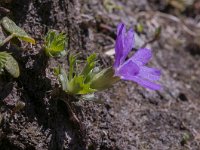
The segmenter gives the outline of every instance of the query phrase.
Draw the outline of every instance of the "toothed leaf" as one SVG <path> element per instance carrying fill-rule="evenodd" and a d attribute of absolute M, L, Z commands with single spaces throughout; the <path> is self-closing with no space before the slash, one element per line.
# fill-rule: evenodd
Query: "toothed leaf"
<path fill-rule="evenodd" d="M 67 39 L 65 34 L 61 33 L 57 33 L 56 31 L 52 30 L 50 30 L 47 34 L 45 38 L 45 51 L 47 55 L 48 56 L 52 57 L 57 56 L 62 56 L 66 55 L 66 51 L 65 50 L 67 42 Z"/>

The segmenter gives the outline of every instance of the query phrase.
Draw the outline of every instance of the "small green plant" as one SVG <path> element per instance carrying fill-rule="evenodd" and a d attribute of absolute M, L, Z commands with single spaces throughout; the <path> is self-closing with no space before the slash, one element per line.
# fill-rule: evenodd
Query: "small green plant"
<path fill-rule="evenodd" d="M 68 73 L 62 68 L 60 67 L 55 69 L 55 74 L 58 76 L 62 86 L 62 90 L 63 90 L 69 94 L 76 95 L 76 94 L 80 95 L 85 94 L 90 94 L 97 91 L 103 90 L 110 87 L 115 83 L 121 79 L 118 77 L 114 77 L 114 71 L 112 67 L 101 70 L 97 67 L 96 66 L 96 55 L 95 53 L 90 55 L 87 59 L 85 63 L 85 65 L 80 73 L 76 70 L 73 68 L 77 68 L 77 60 L 76 56 L 70 55 L 69 58 L 69 68 Z"/>
<path fill-rule="evenodd" d="M 46 55 L 50 57 L 57 57 L 66 55 L 66 53 L 65 49 L 67 45 L 67 38 L 65 34 L 63 33 L 58 33 L 58 32 L 54 30 L 50 30 L 47 34 L 45 38 L 45 44 L 44 46 Z"/>
<path fill-rule="evenodd" d="M 182 137 L 181 144 L 181 145 L 185 146 L 183 145 L 187 144 L 191 137 L 190 137 L 189 133 L 184 133 Z"/>
<path fill-rule="evenodd" d="M 87 59 L 85 66 L 81 72 L 79 74 L 77 69 L 76 71 L 75 69 L 77 65 L 77 60 L 76 56 L 72 55 L 69 56 L 69 68 L 68 73 L 62 68 L 60 67 L 55 70 L 56 73 L 59 78 L 60 81 L 62 86 L 62 89 L 66 92 L 70 94 L 86 94 L 95 92 L 96 90 L 91 88 L 90 85 L 90 83 L 91 79 L 95 72 L 96 58 L 96 54 L 91 54 Z"/>
<path fill-rule="evenodd" d="M 11 20 L 7 17 L 4 17 L 0 22 L 1 23 L 0 30 L 0 47 L 4 45 L 4 44 L 8 42 L 13 38 L 15 38 L 15 37 L 19 39 L 30 43 L 35 44 L 35 40 L 28 35 L 24 30 L 19 27 Z M 4 70 L 5 70 L 13 76 L 14 78 L 18 78 L 20 74 L 19 67 L 18 63 L 17 62 L 13 56 L 9 53 L 5 52 L 0 52 L 0 74 L 2 74 Z M 6 38 L 6 34 L 10 33 L 8 34 L 11 34 L 7 37 Z"/>

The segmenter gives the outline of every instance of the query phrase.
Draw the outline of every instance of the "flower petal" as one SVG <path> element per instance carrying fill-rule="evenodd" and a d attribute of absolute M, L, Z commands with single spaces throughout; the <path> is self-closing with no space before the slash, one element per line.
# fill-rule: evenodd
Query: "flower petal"
<path fill-rule="evenodd" d="M 161 90 L 162 88 L 162 86 L 158 84 L 152 82 L 145 79 L 139 78 L 141 77 L 136 76 L 130 77 L 131 76 L 128 77 L 124 80 L 129 80 L 134 81 L 140 85 L 146 88 L 148 88 L 152 90 Z"/>
<path fill-rule="evenodd" d="M 123 23 L 119 23 L 117 27 L 117 36 L 120 34 L 125 34 L 126 31 L 126 27 Z"/>
<path fill-rule="evenodd" d="M 143 65 L 144 65 L 151 59 L 152 55 L 151 50 L 146 48 L 141 48 L 143 49 L 139 49 L 130 59 L 140 66 Z"/>
<path fill-rule="evenodd" d="M 150 68 L 145 66 L 141 66 L 140 69 L 140 71 L 138 75 L 140 77 L 151 81 L 155 81 L 159 80 L 161 75 L 161 71 L 157 69 L 153 68 Z"/>
<path fill-rule="evenodd" d="M 123 55 L 124 43 L 124 38 L 126 29 L 125 25 L 121 23 L 121 24 L 118 25 L 117 32 L 117 37 L 115 45 L 115 60 L 114 67 L 116 68 L 120 65 L 120 61 Z"/>
<path fill-rule="evenodd" d="M 128 54 L 132 49 L 134 46 L 134 31 L 131 29 L 130 29 L 125 36 L 124 40 L 124 44 L 123 55 L 120 61 L 121 65 L 123 63 L 128 55 Z"/>
<path fill-rule="evenodd" d="M 127 79 L 125 78 L 131 76 L 135 76 L 139 73 L 140 67 L 139 69 L 138 65 L 131 61 L 128 61 L 126 62 L 117 70 L 116 75 L 122 77 L 120 78 Z"/>

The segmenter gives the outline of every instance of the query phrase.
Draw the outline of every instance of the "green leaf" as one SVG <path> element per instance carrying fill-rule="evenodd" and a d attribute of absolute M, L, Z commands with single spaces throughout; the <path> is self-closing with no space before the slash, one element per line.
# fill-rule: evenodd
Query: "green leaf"
<path fill-rule="evenodd" d="M 107 68 L 101 71 L 95 75 L 94 76 L 91 80 L 90 85 L 91 83 L 91 88 L 94 89 L 99 90 L 103 90 L 112 86 L 112 85 L 120 80 L 120 78 L 115 76 L 114 74 L 115 72 L 113 68 L 112 67 L 108 67 L 110 68 Z"/>
<path fill-rule="evenodd" d="M 35 40 L 28 35 L 23 29 L 18 26 L 11 20 L 7 17 L 4 17 L 2 20 L 2 24 L 5 29 L 6 30 L 10 33 L 14 35 L 16 37 L 22 40 L 30 43 L 35 44 Z"/>
<path fill-rule="evenodd" d="M 47 56 L 53 57 L 58 56 L 62 56 L 66 55 L 65 47 L 66 49 L 67 40 L 66 35 L 63 33 L 58 33 L 54 30 L 50 30 L 45 37 L 45 43 L 44 48 L 45 46 L 45 52 Z"/>
<path fill-rule="evenodd" d="M 62 86 L 62 88 L 64 91 L 68 91 L 67 90 L 68 87 L 67 87 L 69 80 L 68 82 L 68 78 L 67 74 L 63 68 L 59 67 L 59 75 L 58 76 Z"/>
<path fill-rule="evenodd" d="M 70 80 L 68 85 L 67 86 L 67 92 L 73 94 L 78 94 L 81 89 L 81 87 L 83 80 L 83 76 L 77 76 L 79 77 L 75 76 L 72 80 Z"/>
<path fill-rule="evenodd" d="M 0 70 L 3 71 L 4 67 L 14 78 L 18 78 L 20 74 L 19 67 L 17 62 L 13 57 L 13 56 L 6 52 L 0 52 Z"/>
<path fill-rule="evenodd" d="M 95 54 L 96 53 L 92 54 L 87 58 L 87 60 L 86 64 L 81 74 L 82 75 L 85 77 L 86 80 L 88 74 L 93 70 L 96 64 L 96 60 L 95 62 L 97 55 Z"/>
<path fill-rule="evenodd" d="M 55 74 L 58 76 L 60 81 L 62 85 L 62 89 L 66 92 L 70 94 L 76 95 L 76 94 L 80 95 L 85 94 L 89 94 L 94 92 L 98 90 L 91 88 L 91 84 L 90 82 L 93 77 L 97 72 L 95 70 L 96 58 L 96 54 L 91 54 L 87 59 L 86 64 L 83 70 L 80 74 L 76 72 L 75 68 L 78 61 L 77 58 L 77 56 L 73 55 L 69 55 L 69 70 L 67 74 L 64 70 L 65 69 L 59 68 L 54 69 Z"/>
<path fill-rule="evenodd" d="M 73 77 L 74 72 L 75 73 L 74 69 L 76 61 L 76 56 L 72 55 L 70 55 L 69 58 L 69 79 L 70 81 Z"/>
<path fill-rule="evenodd" d="M 55 68 L 54 69 L 54 73 L 58 78 L 61 83 L 62 89 L 63 91 L 67 91 L 68 78 L 67 74 L 63 68 L 62 69 L 60 65 L 59 67 Z"/>
<path fill-rule="evenodd" d="M 68 85 L 67 88 L 67 92 L 73 94 L 86 94 L 91 93 L 97 91 L 95 90 L 90 88 L 90 84 L 85 84 L 84 81 L 84 76 L 80 75 L 81 76 L 75 76 L 71 81 L 70 80 Z"/>
<path fill-rule="evenodd" d="M 7 55 L 7 59 L 5 64 L 5 68 L 14 78 L 18 78 L 20 74 L 19 67 L 17 62 L 14 58 L 13 56 L 9 55 L 8 57 Z"/>
<path fill-rule="evenodd" d="M 6 52 L 0 52 L 0 75 L 2 73 L 5 66 L 6 61 L 7 59 L 8 53 Z"/>
<path fill-rule="evenodd" d="M 0 27 L 0 46 L 2 42 L 3 44 L 3 42 L 6 38 L 4 34 L 1 26 Z"/>
<path fill-rule="evenodd" d="M 100 68 L 99 67 L 95 67 L 91 70 L 93 71 L 90 71 L 88 75 L 87 75 L 85 79 L 85 83 L 87 83 L 91 82 L 91 81 L 96 74 L 100 71 Z"/>

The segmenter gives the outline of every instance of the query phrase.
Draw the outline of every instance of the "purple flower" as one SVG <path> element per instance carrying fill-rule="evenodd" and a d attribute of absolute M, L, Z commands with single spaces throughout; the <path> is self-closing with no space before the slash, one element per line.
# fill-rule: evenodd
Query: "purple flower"
<path fill-rule="evenodd" d="M 151 50 L 144 48 L 139 49 L 132 57 L 125 61 L 129 52 L 131 51 L 134 45 L 134 32 L 131 28 L 128 32 L 126 32 L 126 28 L 124 24 L 122 24 L 122 23 L 118 25 L 117 30 L 117 37 L 115 47 L 115 61 L 114 66 L 115 72 L 115 76 L 119 76 L 121 79 L 126 80 L 130 80 L 135 82 L 146 88 L 148 88 L 154 90 L 159 90 L 163 87 L 160 85 L 153 82 L 158 80 L 160 80 L 159 79 L 161 75 L 161 71 L 157 69 L 144 66 L 148 63 L 152 56 Z"/>

